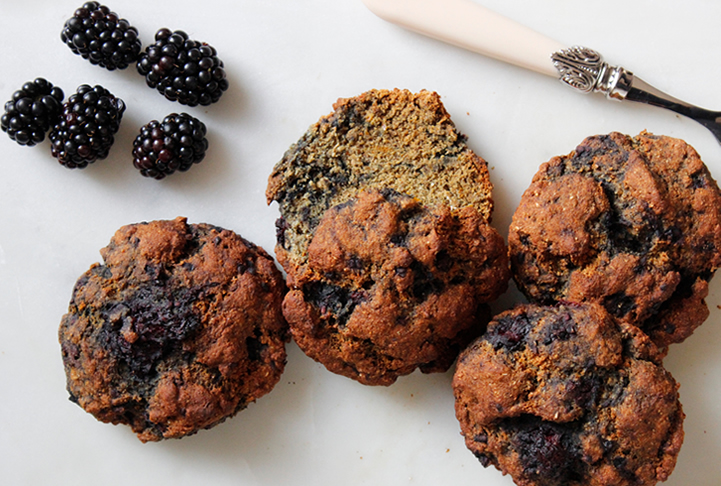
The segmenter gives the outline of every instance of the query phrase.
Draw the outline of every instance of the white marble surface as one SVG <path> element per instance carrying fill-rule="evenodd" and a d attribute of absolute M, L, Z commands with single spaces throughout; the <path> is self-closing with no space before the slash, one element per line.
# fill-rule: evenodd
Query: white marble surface
<path fill-rule="evenodd" d="M 62 25 L 80 3 L 63 0 L 0 2 L 0 96 L 4 101 L 25 82 L 42 75 L 71 93 L 82 83 L 101 84 L 126 101 L 128 109 L 110 157 L 82 171 L 65 169 L 50 156 L 48 141 L 35 148 L 21 147 L 0 135 L 0 485 L 191 485 L 351 485 L 378 484 L 511 486 L 512 481 L 494 469 L 484 469 L 465 447 L 454 416 L 449 374 L 412 374 L 388 388 L 366 387 L 327 372 L 290 344 L 287 370 L 275 390 L 226 423 L 187 439 L 142 445 L 126 427 L 101 424 L 67 399 L 56 331 L 76 278 L 92 264 L 117 228 L 131 222 L 187 216 L 191 222 L 208 222 L 231 229 L 272 251 L 277 208 L 264 203 L 266 176 L 288 147 L 340 97 L 353 96 L 371 88 L 435 89 L 473 149 L 489 161 L 497 205 L 493 223 L 505 236 L 513 211 L 538 166 L 552 156 L 570 152 L 585 136 L 613 131 L 636 134 L 642 130 L 683 138 L 698 150 L 716 178 L 721 177 L 721 147 L 702 126 L 662 110 L 576 94 L 553 79 L 502 64 L 396 28 L 374 17 L 359 0 L 166 0 L 151 2 L 116 0 L 109 6 L 137 26 L 146 45 L 161 26 L 182 30 L 215 46 L 226 65 L 231 87 L 217 106 L 190 109 L 167 101 L 146 86 L 134 69 L 109 73 L 72 54 L 58 39 Z M 583 44 L 601 51 L 610 62 L 622 64 L 659 88 L 699 105 L 721 109 L 721 38 L 718 34 L 721 3 L 704 0 L 608 0 L 602 3 L 564 0 L 482 0 L 484 4 L 566 44 Z M 687 342 L 673 347 L 665 362 L 678 381 L 686 416 L 686 441 L 668 485 L 718 486 L 721 482 L 721 280 L 714 279 L 708 301 L 712 316 Z M 159 182 L 141 177 L 131 165 L 130 146 L 140 125 L 182 109 L 206 121 L 211 147 L 203 164 Z M 512 290 L 495 307 L 502 310 L 520 298 Z"/>

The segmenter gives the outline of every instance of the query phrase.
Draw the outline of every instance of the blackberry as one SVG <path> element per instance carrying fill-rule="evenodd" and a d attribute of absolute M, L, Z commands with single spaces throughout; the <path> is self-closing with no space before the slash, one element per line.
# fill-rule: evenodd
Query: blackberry
<path fill-rule="evenodd" d="M 11 99 L 5 104 L 4 113 L 0 119 L 0 128 L 13 140 L 22 145 L 32 146 L 43 141 L 46 133 L 59 117 L 64 96 L 63 91 L 43 78 L 36 78 L 35 80 L 25 83 L 20 90 L 14 92 Z"/>
<path fill-rule="evenodd" d="M 60 163 L 68 168 L 83 168 L 97 160 L 106 158 L 120 124 L 125 107 L 125 103 L 101 86 L 81 85 L 74 94 L 70 96 L 63 106 L 60 121 L 54 126 L 49 135 L 52 155 L 57 158 Z"/>
<path fill-rule="evenodd" d="M 67 20 L 61 33 L 61 39 L 75 53 L 95 64 L 110 70 L 127 68 L 129 64 L 137 62 L 142 46 L 137 29 L 131 26 L 127 20 L 119 18 L 117 14 L 107 7 L 96 2 L 87 2 L 80 8 L 76 10 L 73 17 Z"/>
<path fill-rule="evenodd" d="M 177 171 L 187 171 L 192 165 L 202 161 L 208 148 L 205 125 L 199 120 L 186 113 L 178 114 L 174 113 L 165 117 L 162 123 L 154 120 L 142 127 L 133 144 L 133 163 L 143 176 L 161 179 Z"/>
<path fill-rule="evenodd" d="M 189 39 L 187 34 L 180 30 L 172 32 L 164 27 L 155 34 L 155 43 L 147 47 L 138 60 L 137 67 L 139 73 L 145 77 L 147 85 L 156 89 L 168 99 L 189 106 L 201 105 L 206 106 L 218 101 L 228 85 L 223 63 L 217 56 L 216 49 L 206 43 Z"/>

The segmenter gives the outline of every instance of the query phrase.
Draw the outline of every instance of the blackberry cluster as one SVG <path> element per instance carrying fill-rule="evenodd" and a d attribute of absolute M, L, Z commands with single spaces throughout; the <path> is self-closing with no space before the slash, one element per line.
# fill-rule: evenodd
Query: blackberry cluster
<path fill-rule="evenodd" d="M 228 85 L 223 63 L 217 56 L 216 49 L 206 43 L 189 39 L 186 33 L 178 30 L 173 32 L 164 27 L 155 34 L 155 43 L 147 47 L 138 60 L 137 67 L 139 73 L 145 77 L 148 86 L 156 89 L 168 99 L 189 106 L 201 105 L 206 106 L 218 101 Z"/>
<path fill-rule="evenodd" d="M 61 33 L 61 39 L 75 53 L 95 64 L 110 70 L 119 69 L 125 69 L 128 65 L 137 61 L 142 47 L 136 28 L 131 26 L 127 20 L 119 18 L 117 14 L 107 7 L 96 2 L 87 2 L 80 8 L 76 10 L 73 17 L 67 20 Z"/>
<path fill-rule="evenodd" d="M 133 144 L 133 163 L 143 176 L 160 179 L 177 171 L 187 171 L 192 165 L 203 161 L 208 145 L 205 125 L 199 120 L 186 113 L 177 114 L 173 113 L 164 118 L 162 122 L 154 120 L 142 127 Z"/>
<path fill-rule="evenodd" d="M 36 78 L 35 80 L 25 83 L 21 89 L 14 92 L 11 99 L 5 104 L 4 113 L 0 119 L 0 128 L 13 140 L 21 145 L 32 146 L 43 141 L 46 133 L 59 117 L 64 96 L 63 91 L 43 78 Z"/>
<path fill-rule="evenodd" d="M 60 121 L 54 126 L 49 135 L 51 143 L 51 153 L 60 163 L 68 168 L 83 168 L 97 160 L 106 158 L 119 127 L 125 107 L 125 103 L 101 86 L 81 85 L 75 94 L 71 95 L 63 106 Z"/>

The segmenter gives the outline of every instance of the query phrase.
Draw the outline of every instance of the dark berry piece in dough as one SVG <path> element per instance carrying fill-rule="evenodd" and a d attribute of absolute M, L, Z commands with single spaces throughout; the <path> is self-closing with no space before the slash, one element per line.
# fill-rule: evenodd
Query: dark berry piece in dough
<path fill-rule="evenodd" d="M 511 445 L 517 452 L 524 474 L 533 478 L 538 478 L 539 483 L 566 484 L 582 480 L 586 469 L 582 459 L 582 452 L 576 436 L 567 425 L 548 422 L 540 422 L 528 417 L 523 417 L 519 419 L 512 419 L 503 425 L 511 437 Z"/>
<path fill-rule="evenodd" d="M 522 315 L 518 316 L 510 316 L 507 318 L 499 318 L 496 325 L 486 333 L 486 339 L 497 349 L 503 348 L 513 351 L 517 350 L 525 344 L 525 339 L 530 329 L 531 324 L 526 316 Z"/>

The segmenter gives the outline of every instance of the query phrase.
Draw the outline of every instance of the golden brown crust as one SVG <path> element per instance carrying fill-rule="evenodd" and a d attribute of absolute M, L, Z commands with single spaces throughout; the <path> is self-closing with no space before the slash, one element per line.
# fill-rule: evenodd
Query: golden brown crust
<path fill-rule="evenodd" d="M 567 156 L 554 158 L 541 166 L 515 212 L 509 232 L 510 257 L 515 280 L 522 291 L 533 301 L 547 304 L 566 300 L 599 302 L 615 315 L 644 330 L 661 347 L 684 340 L 709 316 L 704 300 L 709 280 L 721 263 L 721 192 L 696 152 L 682 140 L 642 133 L 633 138 L 618 133 L 588 138 Z"/>
<path fill-rule="evenodd" d="M 650 486 L 666 479 L 672 473 L 683 439 L 683 412 L 678 399 L 678 385 L 655 359 L 657 355 L 647 337 L 624 332 L 600 305 L 590 304 L 563 304 L 552 307 L 522 305 L 496 316 L 488 327 L 488 331 L 461 354 L 453 380 L 456 412 L 466 444 L 485 466 L 492 465 L 512 476 L 518 486 Z"/>
<path fill-rule="evenodd" d="M 107 247 L 101 251 L 105 264 L 95 264 L 77 281 L 67 315 L 63 317 L 59 332 L 70 398 L 101 421 L 129 424 L 142 441 L 179 438 L 210 427 L 231 416 L 272 389 L 279 379 L 285 365 L 285 343 L 288 339 L 287 326 L 280 309 L 285 287 L 282 277 L 268 253 L 230 231 L 204 224 L 188 225 L 184 217 L 173 220 L 128 225 L 118 230 Z"/>
<path fill-rule="evenodd" d="M 284 301 L 284 313 L 290 324 L 294 339 L 308 355 L 321 362 L 332 371 L 351 377 L 365 384 L 389 385 L 398 377 L 419 368 L 426 372 L 447 370 L 457 354 L 473 336 L 481 332 L 488 316 L 483 304 L 496 298 L 505 290 L 509 276 L 505 243 L 498 233 L 485 223 L 474 208 L 468 207 L 456 214 L 445 208 L 430 209 L 420 205 L 415 199 L 390 191 L 360 193 L 357 198 L 326 211 L 317 228 L 309 249 L 308 264 L 295 271 L 289 279 L 291 290 Z"/>

